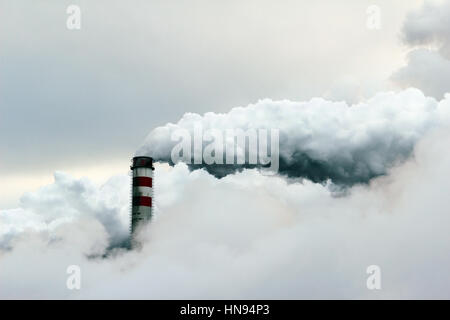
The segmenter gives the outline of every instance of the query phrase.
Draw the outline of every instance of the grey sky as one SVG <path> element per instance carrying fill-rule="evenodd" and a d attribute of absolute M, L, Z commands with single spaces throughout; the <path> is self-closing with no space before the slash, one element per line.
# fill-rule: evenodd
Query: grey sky
<path fill-rule="evenodd" d="M 420 9 L 411 11 L 407 16 L 405 23 L 402 29 L 402 36 L 404 43 L 413 49 L 408 54 L 408 63 L 394 74 L 392 79 L 403 87 L 408 87 L 412 86 L 420 88 L 425 94 L 433 96 L 440 99 L 449 91 L 450 75 L 450 1 L 443 1 L 439 6 L 430 2 L 426 2 Z"/>

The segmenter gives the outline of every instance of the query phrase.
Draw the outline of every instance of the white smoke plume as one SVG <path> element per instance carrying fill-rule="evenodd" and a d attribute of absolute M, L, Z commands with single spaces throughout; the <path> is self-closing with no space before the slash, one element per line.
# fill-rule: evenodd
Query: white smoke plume
<path fill-rule="evenodd" d="M 42 187 L 35 192 L 24 193 L 20 201 L 20 208 L 1 211 L 0 220 L 0 248 L 8 249 L 15 237 L 25 234 L 29 231 L 40 232 L 51 234 L 61 226 L 81 220 L 97 223 L 101 230 L 107 237 L 105 242 L 113 246 L 121 244 L 128 236 L 129 209 L 129 179 L 125 176 L 113 177 L 102 186 L 98 187 L 86 178 L 76 180 L 61 172 L 55 172 L 54 177 L 54 184 Z"/>
<path fill-rule="evenodd" d="M 171 162 L 171 151 L 178 142 L 171 139 L 173 131 L 186 128 L 194 137 L 194 127 L 199 124 L 204 129 L 217 129 L 224 132 L 228 129 L 278 129 L 280 137 L 279 146 L 280 158 L 279 173 L 283 175 L 306 178 L 314 182 L 325 182 L 329 180 L 336 184 L 346 186 L 358 183 L 366 183 L 374 177 L 386 174 L 390 167 L 405 160 L 411 153 L 416 142 L 431 128 L 437 124 L 440 114 L 448 111 L 448 98 L 439 102 L 432 98 L 424 96 L 422 92 L 416 89 L 410 89 L 397 93 L 381 93 L 366 102 L 350 106 L 343 102 L 327 101 L 321 98 L 315 98 L 307 102 L 277 101 L 266 99 L 245 107 L 234 108 L 226 114 L 207 113 L 202 116 L 197 114 L 187 113 L 175 124 L 170 123 L 152 130 L 142 147 L 138 150 L 137 155 L 148 155 L 159 161 Z M 237 165 L 203 165 L 209 172 L 221 177 L 244 167 Z"/>
<path fill-rule="evenodd" d="M 173 167 L 158 165 L 155 171 L 156 218 L 140 235 L 143 245 L 142 250 L 108 249 L 112 241 L 120 242 L 128 227 L 129 176 L 116 176 L 98 188 L 87 180 L 77 180 L 63 174 L 55 174 L 55 183 L 23 196 L 21 207 L 15 210 L 0 211 L 0 298 L 449 298 L 450 236 L 450 201 L 447 195 L 448 177 L 450 173 L 450 154 L 445 151 L 450 143 L 450 127 L 446 118 L 450 103 L 449 98 L 434 103 L 414 90 L 390 97 L 402 97 L 408 106 L 422 106 L 424 98 L 440 124 L 423 136 L 413 149 L 413 157 L 387 170 L 386 175 L 372 179 L 369 184 L 352 186 L 345 197 L 335 197 L 326 186 L 306 180 L 289 182 L 281 176 L 266 176 L 253 169 L 231 174 L 219 179 L 203 170 L 189 171 L 187 165 L 179 164 Z M 382 291 L 371 291 L 366 288 L 367 266 L 376 264 L 382 269 Z M 66 286 L 68 265 L 80 265 L 82 272 L 82 290 L 68 290 Z"/>
<path fill-rule="evenodd" d="M 0 251 L 0 298 L 275 298 L 449 298 L 450 283 L 448 278 L 450 241 L 450 205 L 447 188 L 450 171 L 450 153 L 444 152 L 450 143 L 450 126 L 446 128 L 431 132 L 416 146 L 413 159 L 391 170 L 387 176 L 373 179 L 369 185 L 352 187 L 349 196 L 335 198 L 324 185 L 307 181 L 290 183 L 278 176 L 265 176 L 254 170 L 247 170 L 218 179 L 203 170 L 190 171 L 183 163 L 170 168 L 156 167 L 155 189 L 158 217 L 141 235 L 144 246 L 142 251 L 120 250 L 102 259 L 97 255 L 106 252 L 108 237 L 107 229 L 95 212 L 85 216 L 78 216 L 49 228 L 38 227 L 35 231 L 22 232 L 9 241 L 10 249 Z M 60 218 L 68 212 L 76 212 L 80 205 L 75 199 L 83 203 L 83 188 L 74 188 L 72 192 L 61 191 L 82 182 L 66 176 L 63 184 L 57 181 L 43 193 L 39 191 L 28 196 L 35 199 L 25 210 L 29 214 L 55 207 L 47 200 L 63 193 L 69 204 L 61 208 Z M 382 291 L 366 289 L 367 265 L 379 265 L 382 271 Z M 67 290 L 66 285 L 66 267 L 75 264 L 82 268 L 81 290 Z M 108 182 L 110 198 L 128 198 L 128 191 L 119 184 Z M 127 205 L 119 201 L 108 203 L 113 206 L 112 214 L 118 218 Z M 91 198 L 87 201 L 93 206 L 98 199 Z M 123 180 L 129 178 L 125 175 L 114 179 Z"/>

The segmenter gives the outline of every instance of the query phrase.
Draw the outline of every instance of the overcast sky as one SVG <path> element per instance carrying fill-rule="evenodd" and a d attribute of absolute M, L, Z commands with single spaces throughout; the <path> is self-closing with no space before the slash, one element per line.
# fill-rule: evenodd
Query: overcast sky
<path fill-rule="evenodd" d="M 2 27 L 0 31 L 0 145 L 1 207 L 14 207 L 21 193 L 50 181 L 54 170 L 64 170 L 77 176 L 89 175 L 94 179 L 103 179 L 113 172 L 126 171 L 129 159 L 148 133 L 155 127 L 178 119 L 186 112 L 227 111 L 233 107 L 246 105 L 263 98 L 301 100 L 317 96 L 353 103 L 369 97 L 381 90 L 394 89 L 391 74 L 406 64 L 409 47 L 401 38 L 402 27 L 409 12 L 420 5 L 423 1 L 345 1 L 345 5 L 334 1 L 181 1 L 169 3 L 165 1 L 17 1 L 0 0 Z M 68 4 L 78 4 L 81 9 L 81 30 L 67 30 L 66 25 Z M 371 30 L 366 27 L 367 9 L 373 3 L 381 8 L 381 30 Z"/>

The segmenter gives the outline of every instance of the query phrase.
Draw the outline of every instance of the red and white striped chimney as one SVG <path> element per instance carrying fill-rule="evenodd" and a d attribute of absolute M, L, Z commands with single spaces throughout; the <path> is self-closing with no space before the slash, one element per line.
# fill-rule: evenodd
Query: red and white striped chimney
<path fill-rule="evenodd" d="M 131 222 L 131 233 L 134 234 L 139 226 L 149 221 L 152 217 L 153 177 L 153 159 L 150 157 L 139 156 L 132 159 L 132 166 L 130 167 L 132 171 L 132 199 Z"/>

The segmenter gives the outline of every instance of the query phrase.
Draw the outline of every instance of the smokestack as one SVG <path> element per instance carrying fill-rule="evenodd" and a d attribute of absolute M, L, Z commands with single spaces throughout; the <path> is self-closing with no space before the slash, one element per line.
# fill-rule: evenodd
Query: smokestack
<path fill-rule="evenodd" d="M 153 181 L 153 159 L 150 157 L 140 156 L 132 158 L 132 164 L 130 168 L 132 171 L 132 198 L 131 221 L 131 234 L 134 235 L 138 227 L 150 221 L 152 214 L 152 201 L 153 193 L 152 189 Z"/>

